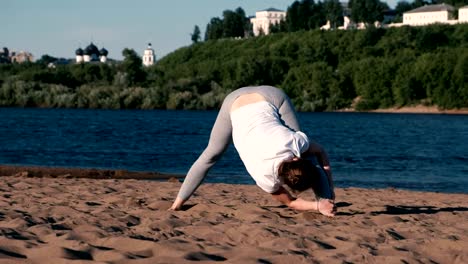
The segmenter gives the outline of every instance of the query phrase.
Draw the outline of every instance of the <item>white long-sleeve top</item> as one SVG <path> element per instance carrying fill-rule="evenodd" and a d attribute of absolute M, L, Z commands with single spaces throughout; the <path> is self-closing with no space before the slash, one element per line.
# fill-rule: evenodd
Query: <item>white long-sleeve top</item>
<path fill-rule="evenodd" d="M 278 176 L 278 168 L 282 161 L 295 157 L 299 157 L 309 148 L 309 139 L 303 132 L 291 130 L 282 124 L 276 107 L 267 101 L 262 101 L 246 105 L 240 107 L 231 112 L 232 132 L 233 142 L 237 151 L 247 170 L 260 188 L 269 193 L 275 193 L 283 183 Z"/>

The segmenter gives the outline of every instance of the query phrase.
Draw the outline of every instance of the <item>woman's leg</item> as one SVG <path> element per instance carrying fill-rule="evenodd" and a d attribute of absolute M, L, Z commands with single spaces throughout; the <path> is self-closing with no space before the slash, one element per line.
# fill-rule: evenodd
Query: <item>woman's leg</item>
<path fill-rule="evenodd" d="M 295 131 L 300 131 L 300 126 L 296 114 L 294 107 L 290 99 L 283 90 L 272 86 L 259 86 L 257 87 L 252 87 L 252 92 L 256 92 L 260 94 L 265 97 L 267 101 L 273 104 L 278 110 L 281 120 L 285 126 Z"/>
<path fill-rule="evenodd" d="M 232 141 L 232 126 L 230 116 L 230 110 L 233 100 L 232 94 L 226 97 L 219 112 L 211 132 L 209 141 L 207 146 L 199 157 L 191 167 L 178 193 L 178 197 L 184 201 L 186 201 L 192 195 L 202 182 L 208 172 L 219 159 Z"/>
<path fill-rule="evenodd" d="M 280 92 L 283 94 L 283 98 L 282 103 L 279 107 L 279 111 L 280 117 L 284 123 L 284 125 L 295 131 L 301 131 L 299 123 L 297 117 L 296 112 L 289 97 L 282 91 Z"/>

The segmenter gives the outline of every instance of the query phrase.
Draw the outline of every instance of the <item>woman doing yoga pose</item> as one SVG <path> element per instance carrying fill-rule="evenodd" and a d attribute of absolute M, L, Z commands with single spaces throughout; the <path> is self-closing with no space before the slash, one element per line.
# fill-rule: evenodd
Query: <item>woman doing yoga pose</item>
<path fill-rule="evenodd" d="M 210 139 L 206 148 L 190 169 L 173 204 L 170 209 L 175 210 L 180 209 L 202 182 L 209 170 L 223 154 L 232 141 L 248 172 L 259 187 L 280 202 L 296 210 L 315 210 L 327 216 L 334 216 L 335 212 L 333 183 L 328 155 L 320 145 L 310 140 L 300 129 L 293 106 L 285 93 L 280 89 L 269 86 L 258 86 L 236 89 L 225 98 L 210 135 Z M 288 186 L 293 192 L 300 192 L 310 188 L 314 191 L 317 201 L 310 201 L 292 196 L 284 185 Z"/>

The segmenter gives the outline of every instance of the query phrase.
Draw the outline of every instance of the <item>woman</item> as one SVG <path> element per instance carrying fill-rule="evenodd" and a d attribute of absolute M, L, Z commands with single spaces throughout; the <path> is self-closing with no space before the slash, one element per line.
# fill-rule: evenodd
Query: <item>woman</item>
<path fill-rule="evenodd" d="M 176 199 L 170 209 L 177 210 L 184 204 L 198 187 L 210 169 L 222 155 L 232 141 L 247 170 L 260 188 L 269 193 L 278 201 L 296 210 L 315 210 L 327 216 L 334 216 L 335 210 L 333 184 L 329 161 L 326 153 L 320 145 L 310 141 L 300 129 L 293 106 L 285 93 L 277 88 L 269 86 L 258 86 L 241 88 L 232 92 L 225 98 L 212 130 L 207 147 L 190 169 L 183 183 Z M 316 195 L 316 201 L 309 201 L 299 198 L 294 198 L 283 185 L 287 186 L 293 191 L 303 191 L 311 187 Z"/>

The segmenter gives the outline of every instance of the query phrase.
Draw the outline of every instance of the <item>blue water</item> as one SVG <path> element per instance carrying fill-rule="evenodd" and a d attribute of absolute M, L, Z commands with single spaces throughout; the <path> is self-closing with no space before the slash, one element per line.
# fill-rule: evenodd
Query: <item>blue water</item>
<path fill-rule="evenodd" d="M 0 108 L 0 164 L 124 169 L 139 171 L 154 171 L 185 174 L 206 145 L 212 125 L 217 115 L 216 111 L 109 110 Z M 337 187 L 350 187 L 381 188 L 392 187 L 412 190 L 468 193 L 468 115 L 381 114 L 377 113 L 298 113 L 304 131 L 328 150 Z M 240 183 L 254 184 L 242 164 L 232 145 L 211 171 L 206 181 L 211 182 Z"/>

